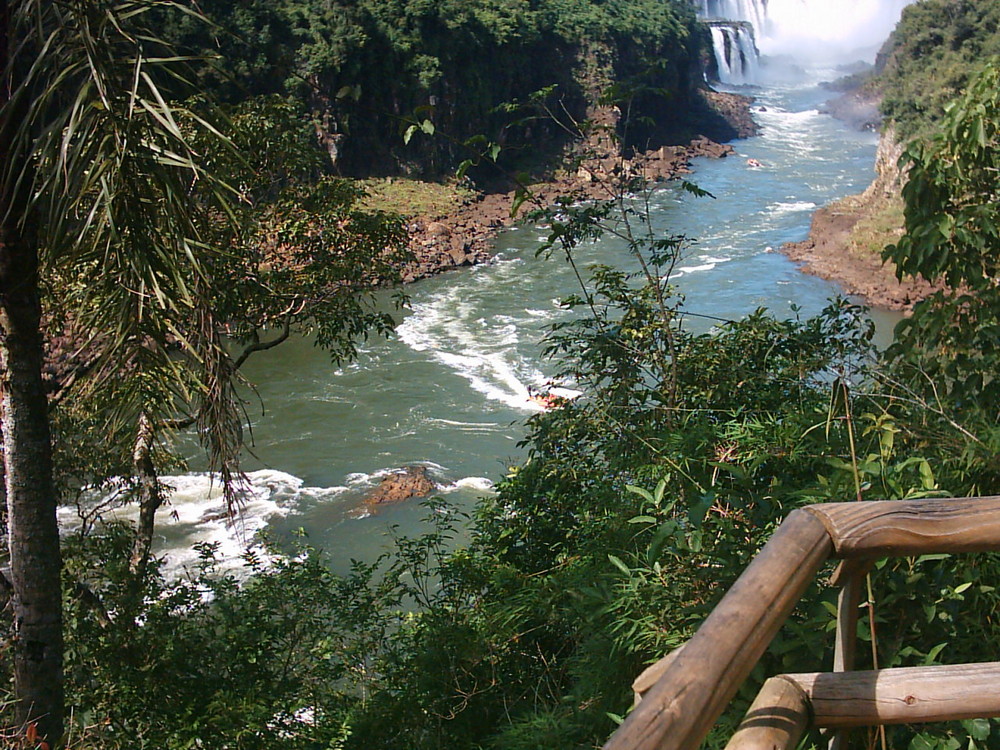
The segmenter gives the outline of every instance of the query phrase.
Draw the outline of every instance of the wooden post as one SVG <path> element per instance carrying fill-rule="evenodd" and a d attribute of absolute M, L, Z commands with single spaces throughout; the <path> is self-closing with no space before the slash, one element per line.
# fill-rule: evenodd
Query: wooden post
<path fill-rule="evenodd" d="M 1000 662 L 991 663 L 892 669 L 839 673 L 818 673 L 783 675 L 787 679 L 793 681 L 808 697 L 812 710 L 814 724 L 819 727 L 852 727 L 912 723 L 926 723 L 978 718 L 1000 717 L 1000 692 L 995 688 L 1000 681 Z"/>
<path fill-rule="evenodd" d="M 831 554 L 833 547 L 823 523 L 806 510 L 795 510 L 785 521 L 665 671 L 659 680 L 604 746 L 606 750 L 695 750 L 758 660 L 820 567 Z"/>
<path fill-rule="evenodd" d="M 831 580 L 831 585 L 839 587 L 837 623 L 833 672 L 853 671 L 855 661 L 857 638 L 856 631 L 859 618 L 859 607 L 865 595 L 865 579 L 874 564 L 874 559 L 842 560 Z"/>
<path fill-rule="evenodd" d="M 769 678 L 764 684 L 734 735 L 726 746 L 726 750 L 795 750 L 809 723 L 809 710 L 808 697 L 796 683 L 782 676 Z"/>
<path fill-rule="evenodd" d="M 859 608 L 865 593 L 865 580 L 875 561 L 868 559 L 853 559 L 842 561 L 834 575 L 831 584 L 840 587 L 838 602 L 837 623 L 833 669 L 834 673 L 854 670 L 857 642 L 857 626 L 859 619 Z M 848 730 L 840 730 L 832 736 L 828 750 L 842 750 L 847 746 Z"/>

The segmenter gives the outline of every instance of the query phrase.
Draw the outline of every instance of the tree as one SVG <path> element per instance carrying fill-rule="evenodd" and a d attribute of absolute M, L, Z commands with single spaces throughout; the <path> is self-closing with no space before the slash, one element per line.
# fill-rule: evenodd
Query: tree
<path fill-rule="evenodd" d="M 214 470 L 218 471 L 232 507 L 240 502 L 239 462 L 244 439 L 240 368 L 250 357 L 283 344 L 294 333 L 311 334 L 337 363 L 355 357 L 357 340 L 371 334 L 389 334 L 395 323 L 375 292 L 394 279 L 410 256 L 400 217 L 358 208 L 362 193 L 355 182 L 321 176 L 325 162 L 303 110 L 276 98 L 256 98 L 233 108 L 219 127 L 226 139 L 197 127 L 194 113 L 176 115 L 204 167 L 239 189 L 240 200 L 228 206 L 228 216 L 205 208 L 215 205 L 197 184 L 188 193 L 201 236 L 207 245 L 195 252 L 205 260 L 202 269 L 184 269 L 185 286 L 193 291 L 192 304 L 159 313 L 160 322 L 144 324 L 141 335 L 128 335 L 123 345 L 115 345 L 116 336 L 95 345 L 105 355 L 75 385 L 67 400 L 87 414 L 107 415 L 91 422 L 105 453 L 114 445 L 120 453 L 108 471 L 82 469 L 78 483 L 95 483 L 128 473 L 123 500 L 136 502 L 141 508 L 132 564 L 136 595 L 141 591 L 152 542 L 155 514 L 165 498 L 159 471 L 169 461 L 172 434 L 194 426 Z M 121 268 L 104 267 L 99 284 L 73 285 L 67 297 L 78 321 L 88 330 L 105 331 L 108 307 L 117 306 L 121 288 L 133 283 Z M 241 154 L 254 154 L 252 164 Z"/>
<path fill-rule="evenodd" d="M 164 434 L 194 426 L 235 507 L 244 416 L 238 389 L 240 366 L 253 354 L 281 344 L 294 329 L 311 331 L 336 360 L 353 356 L 357 337 L 389 330 L 393 321 L 374 299 L 374 289 L 394 277 L 407 255 L 402 222 L 390 215 L 357 210 L 360 191 L 341 180 L 317 179 L 321 157 L 301 145 L 310 141 L 301 114 L 278 102 L 255 101 L 211 125 L 204 101 L 185 106 L 171 100 L 169 90 L 186 88 L 184 61 L 144 26 L 153 11 L 193 12 L 164 0 L 86 0 L 82 2 L 24 1 L 2 5 L 5 98 L 0 104 L 0 148 L 4 157 L 0 197 L 0 351 L 5 472 L 14 617 L 16 724 L 24 732 L 54 746 L 62 735 L 60 564 L 48 399 L 42 379 L 42 288 L 51 304 L 46 324 L 65 318 L 89 340 L 90 358 L 53 399 L 85 414 L 107 452 L 126 445 L 126 456 L 110 463 L 134 476 L 128 487 L 142 507 L 131 562 L 136 597 L 147 569 L 155 514 L 164 496 L 157 474 Z M 84 482 L 107 479 L 99 466 L 83 468 Z M 119 616 L 132 617 L 136 609 L 127 604 Z M 240 153 L 254 154 L 253 166 Z"/>
<path fill-rule="evenodd" d="M 906 149 L 900 162 L 909 171 L 904 193 L 906 234 L 883 254 L 885 259 L 895 262 L 898 276 L 920 276 L 933 282 L 944 281 L 948 286 L 920 303 L 897 330 L 898 344 L 891 350 L 897 360 L 918 370 L 925 389 L 932 386 L 934 398 L 946 395 L 965 410 L 980 404 L 994 421 L 1000 414 L 996 408 L 1000 385 L 995 376 L 1000 352 L 1000 223 L 995 212 L 1000 195 L 1000 62 L 995 57 L 970 84 L 966 92 L 948 107 L 940 130 L 929 142 L 913 141 Z"/>

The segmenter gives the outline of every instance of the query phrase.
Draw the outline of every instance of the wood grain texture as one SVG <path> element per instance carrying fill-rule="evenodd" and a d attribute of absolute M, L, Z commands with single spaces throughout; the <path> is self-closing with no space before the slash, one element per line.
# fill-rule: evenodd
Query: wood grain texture
<path fill-rule="evenodd" d="M 909 501 L 847 502 L 809 506 L 806 510 L 824 523 L 833 541 L 836 557 L 904 556 L 933 552 L 956 553 L 1000 550 L 1000 496 L 978 498 L 928 499 Z"/>
<path fill-rule="evenodd" d="M 673 662 L 680 652 L 685 647 L 682 645 L 666 656 L 648 667 L 633 681 L 632 686 L 635 698 L 634 705 L 638 705 L 644 694 L 650 690 Z"/>
<path fill-rule="evenodd" d="M 1000 662 L 977 664 L 893 669 L 857 672 L 795 674 L 783 676 L 796 683 L 809 698 L 815 726 L 836 728 L 908 723 L 923 723 L 1000 716 Z"/>
<path fill-rule="evenodd" d="M 834 673 L 854 670 L 857 645 L 857 627 L 860 617 L 860 604 L 865 599 L 866 587 L 866 577 L 875 563 L 869 558 L 856 558 L 841 561 L 830 583 L 841 587 L 838 600 L 837 623 L 833 669 Z M 831 736 L 827 750 L 843 750 L 849 746 L 849 729 L 839 729 Z"/>
<path fill-rule="evenodd" d="M 812 514 L 803 509 L 791 513 L 777 531 L 622 725 L 604 746 L 606 750 L 695 750 L 756 663 L 819 569 L 832 552 L 833 546 L 823 524 Z"/>
<path fill-rule="evenodd" d="M 854 667 L 857 642 L 857 625 L 860 618 L 860 603 L 865 600 L 866 588 L 866 577 L 875 562 L 869 558 L 843 561 L 832 578 L 841 588 L 838 598 L 837 625 L 833 666 L 833 672 L 851 671 Z"/>
<path fill-rule="evenodd" d="M 795 682 L 779 676 L 766 681 L 725 750 L 795 750 L 809 723 L 809 712 L 808 697 Z"/>

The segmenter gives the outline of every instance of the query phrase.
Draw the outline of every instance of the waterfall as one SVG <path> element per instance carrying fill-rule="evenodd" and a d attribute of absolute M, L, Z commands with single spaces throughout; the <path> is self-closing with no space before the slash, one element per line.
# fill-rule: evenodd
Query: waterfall
<path fill-rule="evenodd" d="M 721 20 L 742 21 L 751 24 L 755 37 L 760 38 L 765 35 L 767 26 L 767 10 L 768 0 L 699 0 L 699 7 L 698 16 L 704 20 Z"/>
<path fill-rule="evenodd" d="M 914 0 L 692 0 L 700 18 L 713 24 L 712 34 L 717 61 L 729 49 L 745 50 L 755 47 L 766 56 L 787 55 L 798 58 L 851 62 L 860 58 L 872 60 L 879 45 L 887 38 L 905 6 Z M 752 27 L 752 36 L 744 40 L 714 29 L 721 21 L 742 22 Z M 737 77 L 735 56 L 730 54 L 719 65 L 720 81 L 736 83 L 723 78 L 726 65 Z M 743 72 L 743 83 L 754 83 L 751 76 Z"/>
<path fill-rule="evenodd" d="M 752 29 L 747 23 L 713 22 L 710 26 L 717 66 L 719 81 L 724 84 L 743 85 L 756 83 L 756 77 L 758 56 Z"/>

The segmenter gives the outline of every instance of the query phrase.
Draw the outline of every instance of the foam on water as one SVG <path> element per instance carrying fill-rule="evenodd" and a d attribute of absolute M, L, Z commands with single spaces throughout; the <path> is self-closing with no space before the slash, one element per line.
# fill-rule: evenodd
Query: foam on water
<path fill-rule="evenodd" d="M 413 313 L 396 329 L 399 339 L 416 351 L 424 352 L 456 375 L 466 380 L 472 389 L 491 400 L 522 411 L 532 411 L 537 409 L 530 401 L 532 390 L 542 387 L 547 378 L 534 361 L 519 354 L 519 345 L 525 332 L 558 315 L 558 311 L 523 309 L 519 313 L 503 312 L 484 318 L 470 301 L 490 291 L 482 286 L 500 287 L 519 272 L 520 262 L 502 261 L 494 270 L 499 278 L 469 276 L 449 287 L 443 288 L 426 300 L 413 305 Z"/>
<path fill-rule="evenodd" d="M 772 214 L 782 214 L 793 213 L 803 211 L 812 211 L 817 208 L 817 204 L 809 201 L 799 201 L 795 202 L 778 202 L 771 205 L 765 210 Z"/>
<path fill-rule="evenodd" d="M 455 482 L 449 485 L 444 486 L 439 490 L 443 494 L 448 494 L 463 490 L 467 490 L 483 492 L 492 492 L 494 488 L 494 483 L 486 477 L 466 477 Z"/>
<path fill-rule="evenodd" d="M 198 553 L 192 546 L 198 542 L 217 545 L 217 557 L 226 569 L 239 569 L 241 556 L 253 544 L 255 535 L 272 521 L 295 512 L 303 500 L 327 502 L 347 491 L 347 487 L 305 487 L 302 479 L 283 472 L 271 470 L 259 470 L 248 474 L 236 518 L 227 516 L 221 483 L 217 474 L 201 473 L 161 477 L 162 483 L 168 487 L 167 503 L 158 513 L 154 554 L 163 555 L 167 572 L 177 574 L 198 561 Z M 138 522 L 138 508 L 136 504 L 121 505 L 115 491 L 93 490 L 86 502 L 90 508 L 108 505 L 100 514 L 105 520 L 132 523 Z M 79 529 L 82 522 L 75 508 L 65 507 L 59 509 L 60 526 L 67 531 Z"/>

